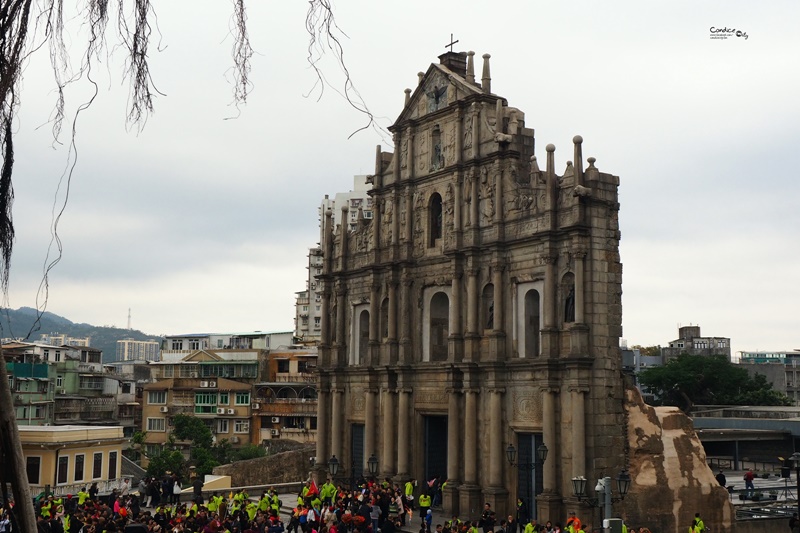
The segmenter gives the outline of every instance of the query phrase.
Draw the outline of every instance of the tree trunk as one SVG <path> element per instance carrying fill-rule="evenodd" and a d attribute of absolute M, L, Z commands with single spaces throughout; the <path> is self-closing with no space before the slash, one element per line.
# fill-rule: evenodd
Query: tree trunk
<path fill-rule="evenodd" d="M 19 531 L 23 533 L 37 533 L 36 518 L 27 477 L 26 464 L 22 448 L 15 416 L 15 410 L 6 368 L 6 361 L 0 345 L 0 405 L 7 405 L 7 409 L 0 409 L 0 453 L 4 459 L 3 468 L 5 472 L 3 480 L 11 483 L 15 503 L 14 513 Z"/>

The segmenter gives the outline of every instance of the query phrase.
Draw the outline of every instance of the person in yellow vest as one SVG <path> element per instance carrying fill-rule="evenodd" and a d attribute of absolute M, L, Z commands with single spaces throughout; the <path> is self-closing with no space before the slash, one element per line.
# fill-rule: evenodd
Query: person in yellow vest
<path fill-rule="evenodd" d="M 427 492 L 423 492 L 419 497 L 418 501 L 419 503 L 419 514 L 421 517 L 425 517 L 428 509 L 431 507 L 431 501 L 432 501 L 431 497 Z"/>
<path fill-rule="evenodd" d="M 259 511 L 266 512 L 269 507 L 270 507 L 271 503 L 271 499 L 268 495 L 267 492 L 263 492 L 261 497 L 258 503 L 257 508 Z"/>
<path fill-rule="evenodd" d="M 80 491 L 79 490 L 77 494 L 78 498 L 78 504 L 79 506 L 83 506 L 85 502 L 90 496 L 85 487 L 82 487 Z"/>
<path fill-rule="evenodd" d="M 219 507 L 220 502 L 221 504 L 221 498 L 215 490 L 210 498 L 206 506 L 209 512 L 214 513 L 218 512 Z"/>
<path fill-rule="evenodd" d="M 697 530 L 697 533 L 703 533 L 705 532 L 705 528 L 704 523 L 701 517 L 700 516 L 700 512 L 696 513 L 694 518 L 693 523 Z"/>
<path fill-rule="evenodd" d="M 270 509 L 274 512 L 276 516 L 280 516 L 280 510 L 281 502 L 278 495 L 277 491 L 273 491 L 270 503 Z"/>
<path fill-rule="evenodd" d="M 246 510 L 248 516 L 251 521 L 255 519 L 255 516 L 259 508 L 259 504 L 255 502 L 252 501 L 245 505 L 245 512 Z"/>
<path fill-rule="evenodd" d="M 416 479 L 411 479 L 406 482 L 404 489 L 404 493 L 409 509 L 413 510 L 414 490 L 416 483 Z"/>
<path fill-rule="evenodd" d="M 40 513 L 42 517 L 49 519 L 51 515 L 51 512 L 53 497 L 52 495 L 43 501 L 40 509 Z"/>

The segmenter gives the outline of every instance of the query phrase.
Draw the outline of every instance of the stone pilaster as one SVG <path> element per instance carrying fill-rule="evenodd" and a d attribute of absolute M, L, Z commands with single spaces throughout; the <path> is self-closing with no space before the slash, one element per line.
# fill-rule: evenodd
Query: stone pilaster
<path fill-rule="evenodd" d="M 317 422 L 316 462 L 319 464 L 326 464 L 329 458 L 329 451 L 330 433 L 329 429 L 330 403 L 330 392 L 321 386 L 318 392 L 317 407 Z"/>
<path fill-rule="evenodd" d="M 343 409 L 342 400 L 344 391 L 341 389 L 331 389 L 331 398 L 332 396 L 330 416 L 331 414 L 331 454 L 336 456 L 341 462 L 343 449 L 342 445 L 344 438 L 342 431 L 342 419 Z"/>
<path fill-rule="evenodd" d="M 456 268 L 452 275 L 451 288 L 452 300 L 449 329 L 450 333 L 449 346 L 449 360 L 455 362 L 460 362 L 463 358 L 462 314 L 462 273 Z"/>
<path fill-rule="evenodd" d="M 409 364 L 413 362 L 413 350 L 411 336 L 411 328 L 412 324 L 411 315 L 411 288 L 413 284 L 413 280 L 408 275 L 404 273 L 401 283 L 400 306 L 400 334 L 399 361 L 403 364 Z"/>
<path fill-rule="evenodd" d="M 479 310 L 478 279 L 478 269 L 472 268 L 467 270 L 467 327 L 465 349 L 465 361 L 475 361 L 479 360 L 479 338 L 478 325 Z"/>
<path fill-rule="evenodd" d="M 365 426 L 364 449 L 363 457 L 364 461 L 362 467 L 365 472 L 368 472 L 368 466 L 366 462 L 370 455 L 374 453 L 377 455 L 376 442 L 376 437 L 378 429 L 376 411 L 375 411 L 377 400 L 377 391 L 368 388 L 365 393 L 365 412 L 364 416 Z"/>
<path fill-rule="evenodd" d="M 477 435 L 478 413 L 478 390 L 466 390 L 465 395 L 464 424 L 462 430 L 464 451 L 464 482 L 459 488 L 459 512 L 464 516 L 479 516 L 483 505 L 481 501 L 481 491 L 478 481 L 478 454 Z"/>
<path fill-rule="evenodd" d="M 586 476 L 586 459 L 585 452 L 587 443 L 586 441 L 585 408 L 585 395 L 588 391 L 586 389 L 578 387 L 570 387 L 572 424 L 570 429 L 572 436 L 572 477 L 582 476 Z"/>
<path fill-rule="evenodd" d="M 444 492 L 444 508 L 448 510 L 448 514 L 453 515 L 458 515 L 458 486 L 460 477 L 461 455 L 461 451 L 462 447 L 460 421 L 462 417 L 460 405 L 460 391 L 448 389 L 448 445 L 447 468 L 447 478 L 448 482 Z"/>
<path fill-rule="evenodd" d="M 542 305 L 544 313 L 543 327 L 541 331 L 541 353 L 543 357 L 553 358 L 558 357 L 560 349 L 559 342 L 559 334 L 556 324 L 556 271 L 557 255 L 553 254 L 544 255 L 545 267 L 544 293 Z"/>
<path fill-rule="evenodd" d="M 406 480 L 411 478 L 410 467 L 410 453 L 411 447 L 409 444 L 410 440 L 411 390 L 407 389 L 398 389 L 398 401 L 397 440 L 397 476 L 401 481 Z"/>
<path fill-rule="evenodd" d="M 394 391 L 385 388 L 382 392 L 382 410 L 383 414 L 382 418 L 383 432 L 383 451 L 380 459 L 382 463 L 381 477 L 391 477 L 395 475 L 396 469 L 396 459 L 395 444 L 399 436 L 395 434 L 395 416 Z"/>

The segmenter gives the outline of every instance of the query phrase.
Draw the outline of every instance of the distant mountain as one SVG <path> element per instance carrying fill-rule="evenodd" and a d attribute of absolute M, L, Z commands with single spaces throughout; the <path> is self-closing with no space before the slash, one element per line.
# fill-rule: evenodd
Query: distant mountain
<path fill-rule="evenodd" d="M 68 319 L 50 312 L 44 312 L 36 324 L 37 310 L 29 307 L 22 307 L 16 310 L 4 308 L 0 309 L 0 335 L 4 338 L 25 338 L 30 342 L 39 342 L 42 334 L 63 334 L 73 337 L 91 337 L 91 347 L 103 350 L 103 362 L 110 362 L 116 359 L 116 342 L 121 339 L 132 338 L 136 340 L 149 340 L 162 341 L 159 336 L 146 334 L 140 331 L 104 326 L 96 326 L 84 323 L 74 323 Z"/>

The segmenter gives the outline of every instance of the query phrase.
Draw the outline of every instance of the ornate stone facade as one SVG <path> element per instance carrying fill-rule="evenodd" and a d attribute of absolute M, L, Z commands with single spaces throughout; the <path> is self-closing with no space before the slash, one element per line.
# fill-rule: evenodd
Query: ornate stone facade
<path fill-rule="evenodd" d="M 448 479 L 444 508 L 463 517 L 478 517 L 485 501 L 492 503 L 499 517 L 515 508 L 516 496 L 535 497 L 539 518 L 564 519 L 567 509 L 580 508 L 572 494 L 571 477 L 614 475 L 626 465 L 624 387 L 620 371 L 621 301 L 617 177 L 600 171 L 591 157 L 584 170 L 581 138 L 576 136 L 563 177 L 556 174 L 555 146 L 547 145 L 545 169 L 538 168 L 533 130 L 525 126 L 524 113 L 491 91 L 488 54 L 484 58 L 482 80 L 475 82 L 473 54 L 446 53 L 426 71 L 393 127 L 395 153 L 378 153 L 373 181 L 374 215 L 349 233 L 346 226 L 333 227 L 330 213 L 324 218 L 323 317 L 319 364 L 318 466 L 335 454 L 347 473 L 361 474 L 371 453 L 378 457 L 380 477 L 428 479 L 438 474 Z M 545 465 L 534 465 L 535 449 L 543 442 L 550 449 Z M 508 444 L 516 446 L 519 465 L 511 466 L 505 457 Z"/>

